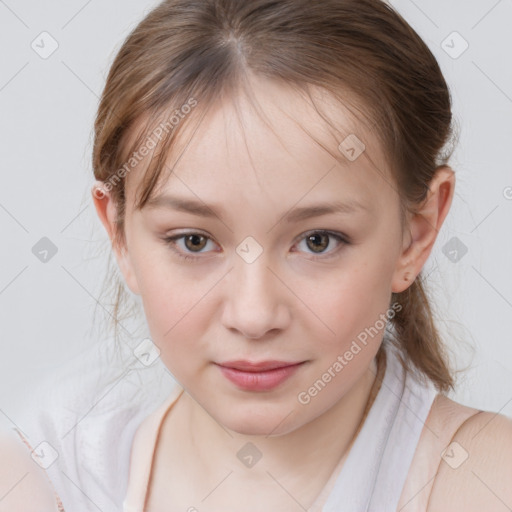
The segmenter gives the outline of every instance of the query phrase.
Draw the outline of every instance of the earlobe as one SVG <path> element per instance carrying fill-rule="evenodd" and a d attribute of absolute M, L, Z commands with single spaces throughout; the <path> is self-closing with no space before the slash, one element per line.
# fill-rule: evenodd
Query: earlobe
<path fill-rule="evenodd" d="M 140 292 L 129 253 L 126 247 L 122 247 L 117 243 L 115 230 L 117 215 L 117 208 L 110 194 L 103 186 L 102 182 L 96 181 L 91 189 L 94 205 L 99 218 L 108 234 L 114 254 L 120 270 L 130 290 L 136 295 L 140 295 Z"/>
<path fill-rule="evenodd" d="M 405 243 L 399 258 L 392 283 L 392 292 L 399 293 L 407 289 L 421 271 L 431 252 L 435 242 L 450 208 L 454 193 L 455 185 L 455 174 L 449 166 L 441 166 L 437 170 L 435 175 L 430 184 L 427 197 L 419 207 L 416 213 L 411 216 L 408 223 L 408 237 L 404 237 Z"/>

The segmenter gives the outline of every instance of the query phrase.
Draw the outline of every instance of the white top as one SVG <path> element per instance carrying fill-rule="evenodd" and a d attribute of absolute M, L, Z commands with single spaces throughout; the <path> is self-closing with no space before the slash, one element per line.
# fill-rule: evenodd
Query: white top
<path fill-rule="evenodd" d="M 105 376 L 98 376 L 98 363 L 94 356 L 87 360 L 89 372 L 81 370 L 80 377 L 69 380 L 74 384 L 55 389 L 19 426 L 33 447 L 46 440 L 60 454 L 47 471 L 66 512 L 85 512 L 101 510 L 105 512 L 142 512 L 151 470 L 158 431 L 165 416 L 183 390 L 173 379 L 160 361 L 147 368 L 137 360 L 129 367 L 119 368 L 117 377 L 105 386 Z M 405 373 L 398 359 L 396 349 L 385 340 L 386 354 L 386 369 L 383 382 L 365 421 L 344 462 L 337 467 L 310 511 L 333 512 L 395 512 L 423 426 L 437 392 L 431 382 L 417 377 L 416 373 Z M 76 364 L 85 364 L 81 355 Z M 75 372 L 74 365 L 67 374 Z M 134 463 L 130 468 L 130 455 Z"/>
<path fill-rule="evenodd" d="M 399 361 L 394 347 L 386 344 L 388 357 L 386 371 L 382 386 L 336 482 L 335 486 L 322 512 L 333 512 L 341 510 L 353 512 L 396 512 L 398 504 L 421 433 L 437 392 L 432 382 L 426 379 L 423 383 L 413 372 L 406 373 Z"/>
<path fill-rule="evenodd" d="M 362 427 L 343 464 L 335 469 L 310 511 L 335 512 L 342 510 L 346 512 L 395 512 L 425 421 L 437 392 L 429 380 L 424 385 L 411 374 L 405 374 L 394 347 L 386 343 L 386 370 L 381 387 Z M 178 385 L 169 398 L 140 425 L 134 440 L 128 490 L 124 503 L 123 512 L 142 512 L 147 492 L 151 468 L 153 464 L 155 444 L 163 418 L 184 390 Z"/>
<path fill-rule="evenodd" d="M 48 377 L 25 402 L 19 412 L 10 415 L 30 446 L 40 453 L 42 447 L 45 458 L 42 462 L 47 465 L 46 472 L 63 504 L 65 512 L 120 512 L 127 487 L 130 455 L 134 434 L 140 423 L 152 413 L 169 395 L 177 384 L 159 358 L 148 368 L 135 357 L 129 348 L 121 346 L 127 352 L 120 357 L 114 351 L 113 340 L 103 340 L 66 364 L 53 375 Z M 43 441 L 50 445 L 40 445 Z"/>

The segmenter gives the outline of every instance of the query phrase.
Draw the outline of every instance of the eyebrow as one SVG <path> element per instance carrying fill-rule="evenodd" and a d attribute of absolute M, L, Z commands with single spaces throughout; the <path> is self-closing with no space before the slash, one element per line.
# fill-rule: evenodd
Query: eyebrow
<path fill-rule="evenodd" d="M 311 218 L 331 214 L 351 214 L 359 212 L 370 212 L 368 207 L 356 200 L 349 200 L 345 202 L 338 201 L 315 204 L 307 206 L 294 208 L 283 214 L 281 218 L 290 223 L 302 221 Z M 222 207 L 218 205 L 208 205 L 198 200 L 166 195 L 160 195 L 149 200 L 145 206 L 149 209 L 155 209 L 162 208 L 175 210 L 207 218 L 222 218 L 224 211 Z"/>

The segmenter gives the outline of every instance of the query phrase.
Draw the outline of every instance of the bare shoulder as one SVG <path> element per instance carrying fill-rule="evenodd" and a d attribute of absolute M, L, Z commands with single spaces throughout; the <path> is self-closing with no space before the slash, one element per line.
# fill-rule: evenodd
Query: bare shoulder
<path fill-rule="evenodd" d="M 460 425 L 473 415 L 479 412 L 477 410 L 460 404 L 439 393 L 433 402 L 420 435 L 418 442 L 401 495 L 397 509 L 403 512 L 422 512 L 426 511 L 438 469 L 443 460 L 441 455 Z"/>
<path fill-rule="evenodd" d="M 11 512 L 15 510 L 19 512 L 59 512 L 52 487 L 43 469 L 35 463 L 30 454 L 30 450 L 24 444 L 14 430 L 0 429 L 0 512 Z"/>
<path fill-rule="evenodd" d="M 432 423 L 438 426 L 447 421 L 457 427 L 447 441 L 443 438 L 444 447 L 439 455 L 440 460 L 428 501 L 427 512 L 468 512 L 485 510 L 489 512 L 498 512 L 510 510 L 512 506 L 512 419 L 501 414 L 469 408 L 442 396 L 433 411 Z"/>

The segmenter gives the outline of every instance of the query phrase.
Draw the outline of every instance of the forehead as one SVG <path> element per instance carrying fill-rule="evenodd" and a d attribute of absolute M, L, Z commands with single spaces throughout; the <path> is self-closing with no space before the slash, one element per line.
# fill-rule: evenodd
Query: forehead
<path fill-rule="evenodd" d="M 188 122 L 184 124 L 169 154 L 153 196 L 178 189 L 200 196 L 232 194 L 251 196 L 256 193 L 279 202 L 286 191 L 290 194 L 289 201 L 299 200 L 298 194 L 306 194 L 313 199 L 321 198 L 326 192 L 341 191 L 346 196 L 357 196 L 371 204 L 377 204 L 388 194 L 396 193 L 380 143 L 368 128 L 369 119 L 357 107 L 357 99 L 347 94 L 338 101 L 324 90 L 312 89 L 309 96 L 287 85 L 258 78 L 251 78 L 250 91 L 219 100 L 201 118 L 200 123 Z M 130 176 L 133 188 L 141 178 L 142 171 Z"/>

